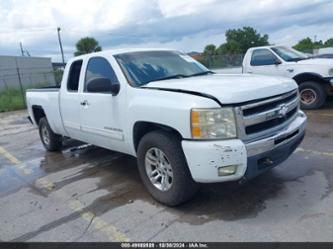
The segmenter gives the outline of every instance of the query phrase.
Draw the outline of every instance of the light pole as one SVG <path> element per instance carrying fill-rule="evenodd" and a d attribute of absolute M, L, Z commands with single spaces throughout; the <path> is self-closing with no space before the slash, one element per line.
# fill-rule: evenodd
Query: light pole
<path fill-rule="evenodd" d="M 61 52 L 63 65 L 65 65 L 65 63 L 63 50 L 60 34 L 60 29 L 61 31 L 60 27 L 57 27 L 57 31 L 58 35 L 59 44 Z"/>
<path fill-rule="evenodd" d="M 22 42 L 18 43 L 20 44 L 21 55 L 24 56 L 23 45 L 22 47 Z"/>

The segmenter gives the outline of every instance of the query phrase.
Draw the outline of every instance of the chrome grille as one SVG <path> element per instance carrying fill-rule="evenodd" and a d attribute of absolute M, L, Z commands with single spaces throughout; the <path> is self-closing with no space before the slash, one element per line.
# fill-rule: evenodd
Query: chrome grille
<path fill-rule="evenodd" d="M 297 90 L 293 91 L 285 94 L 270 98 L 262 100 L 257 102 L 249 103 L 236 107 L 236 114 L 238 126 L 238 135 L 242 140 L 247 141 L 253 140 L 270 135 L 282 129 L 295 119 L 299 108 L 299 99 Z"/>

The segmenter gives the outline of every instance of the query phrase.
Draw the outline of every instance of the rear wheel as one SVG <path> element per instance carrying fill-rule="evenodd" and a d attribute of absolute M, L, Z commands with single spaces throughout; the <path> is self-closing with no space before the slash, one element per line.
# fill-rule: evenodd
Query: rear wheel
<path fill-rule="evenodd" d="M 39 124 L 39 132 L 41 140 L 45 148 L 49 151 L 57 151 L 61 149 L 62 145 L 62 136 L 59 135 L 54 133 L 50 127 L 46 118 L 47 117 L 44 117 L 40 119 Z"/>
<path fill-rule="evenodd" d="M 194 182 L 189 171 L 181 146 L 180 140 L 176 135 L 162 131 L 154 131 L 145 135 L 141 140 L 138 147 L 138 165 L 141 178 L 145 186 L 153 197 L 158 201 L 169 206 L 176 206 L 190 199 L 195 194 L 198 189 L 198 184 Z"/>
<path fill-rule="evenodd" d="M 317 109 L 321 107 L 325 102 L 327 95 L 323 86 L 319 83 L 311 81 L 309 81 L 300 84 L 299 89 L 301 101 L 301 105 L 302 109 Z"/>

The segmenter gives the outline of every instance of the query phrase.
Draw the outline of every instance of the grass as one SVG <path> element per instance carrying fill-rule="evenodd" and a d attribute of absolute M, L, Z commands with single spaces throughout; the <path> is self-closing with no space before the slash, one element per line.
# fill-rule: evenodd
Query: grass
<path fill-rule="evenodd" d="M 24 109 L 26 108 L 26 104 L 25 100 L 22 96 L 21 89 L 19 88 L 8 88 L 8 89 L 0 91 L 0 113 L 3 112 L 13 111 L 18 110 Z M 23 91 L 25 96 L 25 94 L 27 89 L 39 88 L 47 86 L 50 84 L 41 82 L 31 86 L 25 87 L 24 87 Z"/>
<path fill-rule="evenodd" d="M 0 112 L 4 112 L 18 110 L 27 108 L 24 100 L 20 89 L 6 89 L 8 90 L 1 91 L 0 94 Z"/>

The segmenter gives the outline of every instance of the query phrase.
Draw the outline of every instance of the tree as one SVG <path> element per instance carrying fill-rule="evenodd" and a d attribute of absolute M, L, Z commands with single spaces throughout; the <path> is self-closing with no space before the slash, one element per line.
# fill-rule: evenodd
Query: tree
<path fill-rule="evenodd" d="M 215 55 L 216 53 L 216 46 L 212 44 L 208 44 L 210 45 L 205 46 L 203 54 L 206 56 Z"/>
<path fill-rule="evenodd" d="M 326 47 L 333 47 L 333 38 L 331 38 L 325 41 L 323 46 Z"/>
<path fill-rule="evenodd" d="M 302 52 L 308 53 L 312 53 L 313 51 L 313 49 L 317 49 L 322 48 L 327 46 L 325 45 L 329 46 L 329 43 L 332 42 L 333 42 L 333 38 L 332 41 L 328 40 L 327 40 L 324 44 L 322 40 L 316 41 L 315 42 L 311 40 L 312 39 L 308 37 L 301 40 L 295 45 L 292 47 L 295 49 Z"/>
<path fill-rule="evenodd" d="M 255 30 L 254 28 L 250 27 L 244 27 L 241 29 L 231 29 L 227 30 L 225 34 L 226 38 L 226 42 L 222 44 L 217 48 L 212 44 L 206 46 L 203 53 L 202 63 L 209 67 L 218 67 L 233 66 L 237 66 L 241 65 L 242 58 L 248 48 L 256 46 L 260 46 L 269 45 L 268 38 L 269 38 L 267 34 L 262 35 Z"/>
<path fill-rule="evenodd" d="M 54 73 L 54 74 L 56 85 L 60 85 L 61 83 L 61 82 L 63 75 L 63 71 L 64 73 L 63 69 L 60 69 L 58 68 L 53 71 Z"/>
<path fill-rule="evenodd" d="M 226 54 L 230 53 L 234 54 L 238 54 L 242 53 L 242 50 L 238 42 L 233 40 L 230 41 L 226 43 L 221 44 L 217 50 L 217 53 L 220 54 Z"/>
<path fill-rule="evenodd" d="M 306 37 L 308 38 L 305 38 L 301 40 L 295 45 L 292 47 L 295 49 L 302 52 L 312 52 L 312 51 L 314 48 L 314 44 L 311 39 L 312 38 Z"/>
<path fill-rule="evenodd" d="M 262 46 L 269 45 L 268 38 L 270 37 L 266 34 L 262 35 L 255 30 L 254 28 L 250 27 L 244 27 L 241 29 L 231 29 L 227 30 L 225 34 L 226 36 L 226 43 L 222 45 L 226 46 L 225 47 L 225 52 L 230 52 L 245 53 L 249 48 L 257 46 Z"/>
<path fill-rule="evenodd" d="M 219 55 L 218 59 L 220 62 L 219 61 L 219 66 L 237 66 L 241 65 L 241 62 L 244 54 L 238 42 L 232 40 L 228 42 L 220 45 L 220 47 L 216 50 Z"/>
<path fill-rule="evenodd" d="M 73 54 L 76 56 L 89 53 L 101 51 L 102 49 L 97 40 L 91 37 L 84 37 L 86 38 L 81 38 L 76 44 L 76 49 L 77 51 Z"/>

